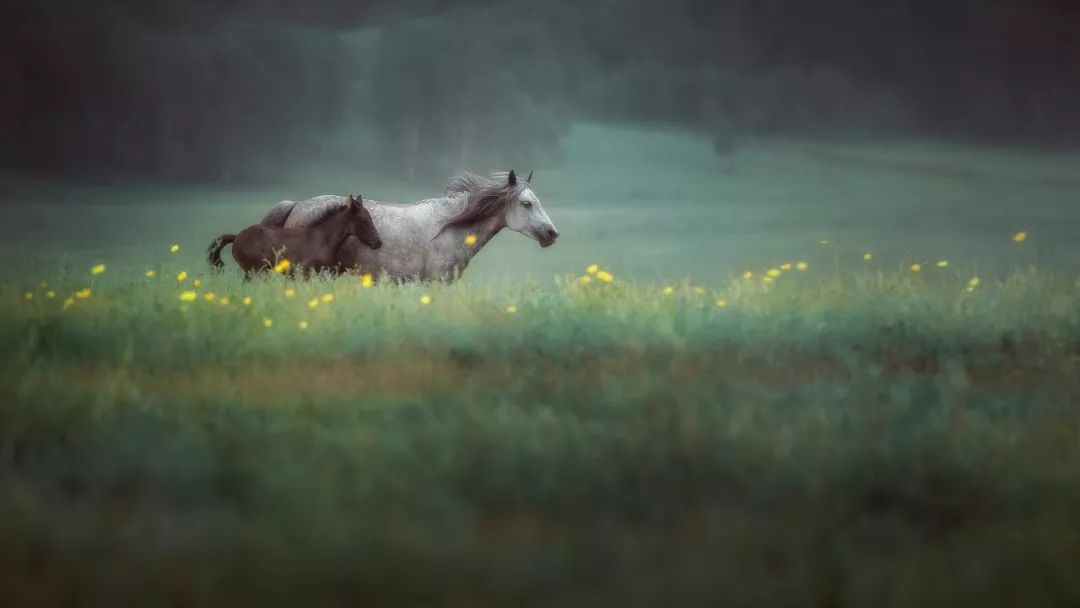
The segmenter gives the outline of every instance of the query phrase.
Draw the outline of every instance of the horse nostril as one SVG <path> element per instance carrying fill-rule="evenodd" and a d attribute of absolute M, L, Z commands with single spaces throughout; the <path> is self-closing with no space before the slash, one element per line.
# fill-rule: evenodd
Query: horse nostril
<path fill-rule="evenodd" d="M 559 232 L 555 229 L 550 227 L 547 231 L 547 236 L 551 239 L 555 239 L 559 236 Z"/>

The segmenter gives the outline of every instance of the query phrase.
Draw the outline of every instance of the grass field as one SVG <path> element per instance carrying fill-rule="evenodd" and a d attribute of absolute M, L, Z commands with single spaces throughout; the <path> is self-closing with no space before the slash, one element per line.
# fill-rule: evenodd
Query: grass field
<path fill-rule="evenodd" d="M 502 236 L 456 285 L 365 286 L 358 277 L 294 284 L 277 277 L 244 286 L 233 272 L 210 275 L 199 259 L 208 237 L 262 208 L 140 207 L 125 225 L 120 203 L 13 210 L 60 220 L 4 241 L 6 252 L 21 250 L 0 281 L 0 605 L 496 605 L 1055 606 L 1080 604 L 1080 283 L 1068 230 L 1077 221 L 1069 184 L 1024 182 L 1031 195 L 1008 203 L 1020 185 L 971 177 L 851 172 L 845 186 L 885 200 L 846 208 L 821 202 L 837 185 L 773 148 L 747 152 L 743 176 L 683 189 L 677 214 L 649 191 L 627 199 L 558 188 L 581 177 L 552 178 L 551 215 L 565 235 L 551 255 L 516 235 Z M 119 236 L 156 216 L 162 225 L 107 249 L 78 220 Z M 789 181 L 782 187 L 759 177 L 786 157 Z M 732 202 L 713 208 L 697 198 L 726 187 Z M 913 193 L 925 193 L 905 211 L 894 207 Z"/>

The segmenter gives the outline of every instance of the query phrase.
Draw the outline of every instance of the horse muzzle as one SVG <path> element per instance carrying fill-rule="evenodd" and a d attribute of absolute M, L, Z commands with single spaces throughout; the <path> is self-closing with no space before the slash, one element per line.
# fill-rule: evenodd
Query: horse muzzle
<path fill-rule="evenodd" d="M 545 248 L 549 247 L 555 243 L 560 233 L 553 227 L 541 231 L 538 235 L 537 239 L 541 247 Z"/>

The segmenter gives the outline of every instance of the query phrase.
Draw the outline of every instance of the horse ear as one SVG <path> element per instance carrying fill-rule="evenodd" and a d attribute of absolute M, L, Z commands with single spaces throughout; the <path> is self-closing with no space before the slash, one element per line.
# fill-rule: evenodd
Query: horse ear
<path fill-rule="evenodd" d="M 527 183 L 531 183 L 532 181 L 533 175 L 533 171 L 530 171 L 530 172 L 526 180 Z"/>
<path fill-rule="evenodd" d="M 510 170 L 508 177 L 508 184 L 512 187 L 517 185 L 517 178 L 516 174 L 514 170 Z"/>

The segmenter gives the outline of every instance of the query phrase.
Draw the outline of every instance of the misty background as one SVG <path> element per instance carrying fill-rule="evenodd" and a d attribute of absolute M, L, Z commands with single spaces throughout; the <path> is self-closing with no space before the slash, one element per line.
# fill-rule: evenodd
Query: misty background
<path fill-rule="evenodd" d="M 821 238 L 848 243 L 853 252 L 873 248 L 893 263 L 959 255 L 994 260 L 1002 235 L 1026 228 L 1041 239 L 1025 259 L 1075 265 L 1080 120 L 1080 5 L 1069 0 L 520 0 L 238 1 L 104 0 L 93 2 L 16 0 L 0 22 L 0 161 L 5 247 L 30 263 L 44 263 L 61 252 L 123 260 L 168 240 L 190 241 L 191 262 L 211 237 L 257 221 L 274 201 L 353 191 L 382 200 L 410 201 L 435 195 L 454 171 L 536 170 L 536 189 L 564 238 L 549 253 L 515 235 L 502 235 L 469 271 L 486 277 L 515 266 L 538 276 L 577 271 L 583 263 L 620 261 L 625 272 L 718 277 L 777 258 L 808 257 Z"/>

